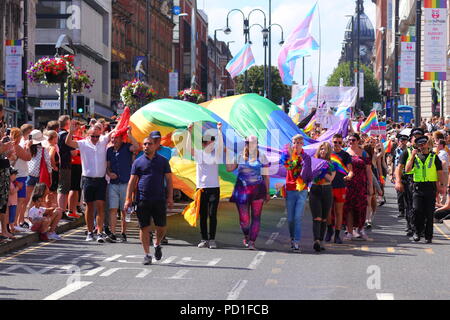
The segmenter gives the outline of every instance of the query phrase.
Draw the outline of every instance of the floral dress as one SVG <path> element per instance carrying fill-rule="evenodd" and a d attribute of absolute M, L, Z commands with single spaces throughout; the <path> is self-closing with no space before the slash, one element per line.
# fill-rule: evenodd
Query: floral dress
<path fill-rule="evenodd" d="M 361 228 L 364 226 L 367 206 L 367 196 L 368 192 L 367 185 L 367 181 L 366 166 L 371 164 L 371 160 L 368 154 L 364 150 L 361 156 L 353 155 L 351 164 L 353 169 L 354 176 L 351 180 L 347 181 L 347 187 L 346 200 L 344 206 L 344 212 L 347 216 L 351 211 L 353 214 L 353 226 Z"/>

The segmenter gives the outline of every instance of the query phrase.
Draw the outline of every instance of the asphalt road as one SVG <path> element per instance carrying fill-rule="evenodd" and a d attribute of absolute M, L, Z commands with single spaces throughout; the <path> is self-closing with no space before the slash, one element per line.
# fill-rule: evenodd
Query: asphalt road
<path fill-rule="evenodd" d="M 346 241 L 343 245 L 327 244 L 325 253 L 316 254 L 312 247 L 312 221 L 310 213 L 306 211 L 303 221 L 302 254 L 291 253 L 284 203 L 281 199 L 273 200 L 264 207 L 261 230 L 256 244 L 258 251 L 250 251 L 243 247 L 237 212 L 233 204 L 225 202 L 220 204 L 217 238 L 218 249 L 200 249 L 196 247 L 200 237 L 199 229 L 190 227 L 180 215 L 169 217 L 169 245 L 164 246 L 162 260 L 150 266 L 142 266 L 143 252 L 139 242 L 136 222 L 132 222 L 128 243 L 102 244 L 85 242 L 84 227 L 63 234 L 63 241 L 43 243 L 0 257 L 0 299 L 27 300 L 95 300 L 150 300 L 266 300 L 353 299 L 362 300 L 391 299 L 450 299 L 449 254 L 450 236 L 443 225 L 436 225 L 434 244 L 415 243 L 404 235 L 405 220 L 398 219 L 393 189 L 388 187 L 388 204 L 380 208 L 375 217 L 373 230 L 369 232 L 369 241 Z"/>

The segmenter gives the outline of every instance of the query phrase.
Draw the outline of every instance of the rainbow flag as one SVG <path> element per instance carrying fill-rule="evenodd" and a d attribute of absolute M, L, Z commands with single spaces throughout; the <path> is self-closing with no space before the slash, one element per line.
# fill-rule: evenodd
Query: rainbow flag
<path fill-rule="evenodd" d="M 330 157 L 330 158 L 336 169 L 336 171 L 341 173 L 345 175 L 347 175 L 349 171 L 346 166 L 338 155 L 334 153 L 332 153 Z"/>
<path fill-rule="evenodd" d="M 447 0 L 424 0 L 424 8 L 447 8 Z"/>
<path fill-rule="evenodd" d="M 227 71 L 229 72 L 232 78 L 234 78 L 245 72 L 247 70 L 255 63 L 255 59 L 252 52 L 250 43 L 247 43 L 226 66 Z"/>
<path fill-rule="evenodd" d="M 5 46 L 21 46 L 22 44 L 22 40 L 5 40 Z"/>
<path fill-rule="evenodd" d="M 392 144 L 393 146 L 392 140 L 389 140 L 383 143 L 385 151 L 385 153 L 390 153 L 392 150 Z"/>
<path fill-rule="evenodd" d="M 316 122 L 316 115 L 314 115 L 311 119 L 310 121 L 303 130 L 306 133 L 310 132 L 314 127 Z"/>
<path fill-rule="evenodd" d="M 371 112 L 369 116 L 362 124 L 360 128 L 360 132 L 365 133 L 369 132 L 373 127 L 377 127 L 378 125 L 377 114 L 375 110 Z"/>
<path fill-rule="evenodd" d="M 310 35 L 311 24 L 317 5 L 317 1 L 316 3 L 307 14 L 305 18 L 300 23 L 291 33 L 281 49 L 278 58 L 278 68 L 283 84 L 292 85 L 296 60 L 311 53 L 319 48 L 319 45 L 314 38 Z"/>

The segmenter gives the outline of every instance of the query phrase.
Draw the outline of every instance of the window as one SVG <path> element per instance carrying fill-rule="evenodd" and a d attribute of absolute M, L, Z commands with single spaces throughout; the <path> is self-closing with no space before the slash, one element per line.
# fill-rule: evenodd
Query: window
<path fill-rule="evenodd" d="M 71 5 L 71 1 L 67 0 L 58 1 L 40 0 L 36 6 L 36 28 L 51 29 L 62 29 L 66 28 L 66 20 L 72 15 L 67 13 L 67 8 Z"/>

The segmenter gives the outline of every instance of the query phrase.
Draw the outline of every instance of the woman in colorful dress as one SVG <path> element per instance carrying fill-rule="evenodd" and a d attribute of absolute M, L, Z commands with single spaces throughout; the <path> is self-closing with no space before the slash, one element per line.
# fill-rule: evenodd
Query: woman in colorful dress
<path fill-rule="evenodd" d="M 316 252 L 319 252 L 325 249 L 322 244 L 327 226 L 327 218 L 333 203 L 333 192 L 331 183 L 336 175 L 336 169 L 330 158 L 332 150 L 331 145 L 327 142 L 323 142 L 316 151 L 315 158 L 326 160 L 327 162 L 317 176 L 314 177 L 310 190 L 309 202 L 312 216 L 313 218 L 313 230 L 314 242 L 313 247 Z"/>
<path fill-rule="evenodd" d="M 282 154 L 280 161 L 287 169 L 286 180 L 286 202 L 288 223 L 291 240 L 291 249 L 295 252 L 300 252 L 301 227 L 303 214 L 308 192 L 307 188 L 308 184 L 312 179 L 311 158 L 303 149 L 304 140 L 302 135 L 298 134 L 292 138 L 292 142 Z"/>
<path fill-rule="evenodd" d="M 238 174 L 235 186 L 230 201 L 236 203 L 239 215 L 241 229 L 244 235 L 243 245 L 251 250 L 255 250 L 255 242 L 259 232 L 260 228 L 261 215 L 264 202 L 270 201 L 269 186 L 269 174 L 268 170 L 269 164 L 265 154 L 259 154 L 257 136 L 249 136 L 246 141 L 243 153 L 238 156 L 237 163 L 233 164 L 227 164 L 227 171 L 233 171 L 238 168 Z"/>
<path fill-rule="evenodd" d="M 360 136 L 355 133 L 351 133 L 348 138 L 349 148 L 346 150 L 352 158 L 352 166 L 354 175 L 352 179 L 347 182 L 347 190 L 346 201 L 344 205 L 344 211 L 346 215 L 346 220 L 347 232 L 345 236 L 345 240 L 358 239 L 362 239 L 367 240 L 367 236 L 364 230 L 367 206 L 367 196 L 373 194 L 373 188 L 371 164 L 372 160 L 366 152 L 359 146 Z"/>

